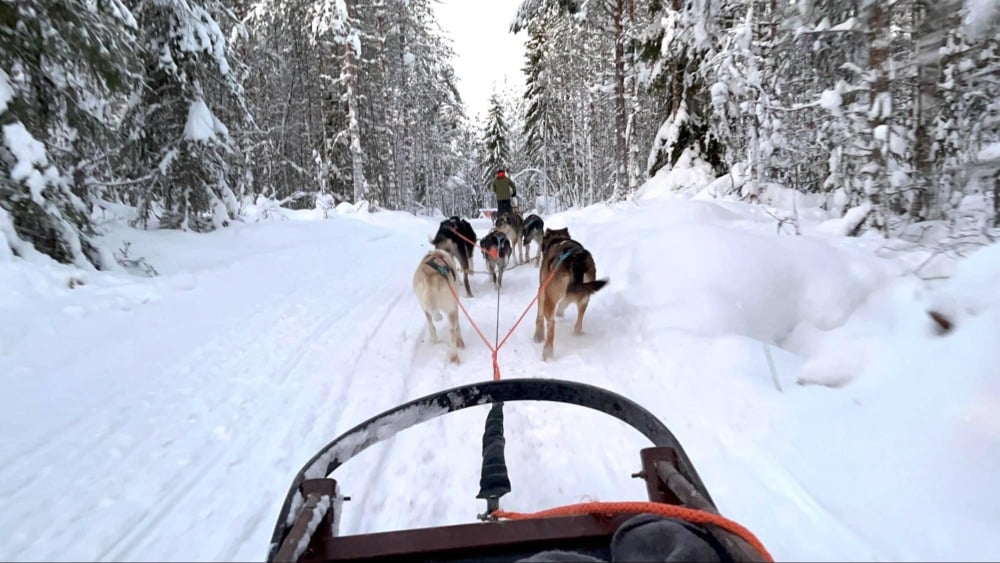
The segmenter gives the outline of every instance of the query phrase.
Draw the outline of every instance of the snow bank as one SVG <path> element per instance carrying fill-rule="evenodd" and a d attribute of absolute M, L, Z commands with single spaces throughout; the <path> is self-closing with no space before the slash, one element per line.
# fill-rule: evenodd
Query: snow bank
<path fill-rule="evenodd" d="M 661 168 L 653 177 L 637 190 L 633 197 L 634 201 L 652 200 L 670 197 L 679 190 L 694 189 L 700 189 L 716 179 L 710 165 L 692 153 L 691 149 L 685 149 L 678 161 L 672 168 L 668 167 Z"/>
<path fill-rule="evenodd" d="M 1000 341 L 1000 298 L 995 289 L 1000 278 L 1000 246 L 986 247 L 960 263 L 954 278 L 940 291 L 930 291 L 914 278 L 903 278 L 877 292 L 841 327 L 818 339 L 815 334 L 802 352 L 810 356 L 799 376 L 801 382 L 845 386 L 836 393 L 807 394 L 793 406 L 799 420 L 816 422 L 801 425 L 784 447 L 806 488 L 832 491 L 824 494 L 828 509 L 851 519 L 856 527 L 869 532 L 882 553 L 899 560 L 989 560 L 996 557 L 989 538 L 999 519 L 1000 493 L 990 484 L 1000 457 L 1000 384 L 996 378 L 995 351 Z M 954 325 L 946 331 L 927 314 L 932 310 Z M 823 471 L 824 461 L 837 470 Z M 836 488 L 851 494 L 832 495 Z"/>
<path fill-rule="evenodd" d="M 599 206 L 562 214 L 572 233 L 594 253 L 599 277 L 610 276 L 610 284 L 591 301 L 586 326 L 607 342 L 607 360 L 556 332 L 556 354 L 577 378 L 596 368 L 592 381 L 641 400 L 676 431 L 725 514 L 752 528 L 780 560 L 989 560 L 996 557 L 988 539 L 1000 521 L 1000 494 L 988 485 L 1000 456 L 1000 384 L 995 376 L 995 350 L 1000 341 L 1000 246 L 986 247 L 958 264 L 953 280 L 939 290 L 906 273 L 926 257 L 926 249 L 874 255 L 872 241 L 842 238 L 843 229 L 819 229 L 815 236 L 779 236 L 762 231 L 756 206 L 689 201 L 674 197 L 614 208 Z M 955 324 L 945 335 L 927 311 L 939 311 Z M 773 373 L 762 348 L 772 342 Z"/>
<path fill-rule="evenodd" d="M 683 330 L 704 336 L 736 334 L 776 344 L 802 323 L 825 330 L 839 326 L 864 299 L 898 271 L 867 253 L 836 247 L 821 239 L 750 233 L 727 227 L 725 223 L 747 220 L 746 216 L 708 202 L 680 201 L 650 209 L 633 209 L 623 221 L 621 211 L 591 209 L 561 214 L 559 219 L 570 227 L 570 234 L 601 250 L 604 260 L 598 260 L 598 271 L 611 272 L 613 292 L 620 292 L 626 303 L 642 312 L 647 324 L 644 331 Z M 611 222 L 604 218 L 608 211 L 619 221 Z M 588 224 L 599 221 L 603 226 L 599 231 Z M 579 223 L 587 215 L 588 223 Z"/>

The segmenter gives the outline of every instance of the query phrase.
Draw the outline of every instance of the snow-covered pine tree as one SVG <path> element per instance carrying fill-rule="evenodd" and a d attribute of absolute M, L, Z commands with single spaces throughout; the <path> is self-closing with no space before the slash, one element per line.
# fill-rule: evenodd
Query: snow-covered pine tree
<path fill-rule="evenodd" d="M 223 10 L 216 0 L 132 0 L 144 50 L 145 82 L 140 101 L 130 112 L 128 124 L 131 134 L 127 159 L 133 180 L 143 187 L 138 202 L 140 223 L 145 227 L 155 217 L 160 227 L 204 231 L 224 226 L 239 213 L 239 203 L 230 183 L 235 172 L 229 167 L 241 153 L 226 125 L 215 115 L 220 106 L 210 94 L 213 82 L 221 83 L 219 91 L 240 100 L 243 92 L 227 56 L 227 40 L 211 12 Z"/>
<path fill-rule="evenodd" d="M 494 92 L 490 97 L 489 106 L 482 134 L 483 160 L 480 165 L 482 186 L 488 186 L 493 179 L 498 168 L 508 168 L 511 160 L 511 154 L 508 141 L 509 133 L 503 105 L 498 94 Z"/>
<path fill-rule="evenodd" d="M 397 98 L 392 105 L 396 110 L 393 114 L 392 128 L 402 134 L 395 141 L 401 145 L 395 160 L 399 182 L 396 186 L 386 186 L 396 194 L 394 204 L 396 208 L 432 207 L 441 201 L 446 181 L 456 173 L 459 165 L 453 153 L 461 128 L 466 127 L 464 112 L 451 63 L 453 52 L 444 39 L 429 2 L 425 0 L 413 0 L 398 5 L 400 21 L 387 45 L 393 45 L 396 50 L 389 54 L 398 63 L 392 66 L 394 73 L 387 77 L 387 89 L 392 88 Z"/>
<path fill-rule="evenodd" d="M 524 141 L 523 156 L 528 164 L 540 169 L 547 174 L 549 170 L 548 160 L 550 153 L 549 144 L 554 135 L 553 109 L 554 103 L 550 96 L 551 86 L 547 85 L 546 76 L 548 38 L 546 32 L 547 26 L 542 22 L 531 22 L 526 26 L 527 38 L 525 45 L 525 88 Z"/>
<path fill-rule="evenodd" d="M 441 201 L 436 191 L 462 167 L 456 148 L 465 132 L 464 113 L 456 88 L 450 48 L 446 44 L 427 0 L 390 0 L 375 2 L 349 0 L 255 0 L 247 23 L 254 64 L 263 69 L 248 80 L 248 99 L 261 130 L 253 145 L 266 153 L 255 160 L 254 173 L 263 188 L 282 198 L 327 191 L 339 200 L 368 200 L 388 208 L 412 210 Z"/>
<path fill-rule="evenodd" d="M 545 131 L 542 152 L 533 156 L 529 164 L 544 171 L 556 193 L 549 194 L 567 204 L 583 204 L 612 197 L 621 178 L 617 161 L 617 120 L 607 118 L 615 113 L 614 35 L 607 30 L 610 23 L 608 5 L 540 1 L 523 3 L 512 30 L 532 29 L 529 33 L 545 38 L 533 52 L 527 66 L 525 124 L 527 137 L 538 139 L 540 126 Z"/>
<path fill-rule="evenodd" d="M 317 41 L 328 36 L 338 48 L 338 53 L 341 58 L 341 73 L 339 79 L 344 88 L 343 97 L 347 107 L 346 121 L 351 167 L 351 181 L 353 189 L 353 201 L 357 203 L 368 198 L 370 189 L 365 172 L 366 155 L 362 140 L 361 112 L 362 108 L 362 35 L 353 20 L 346 0 L 325 0 L 314 5 L 315 12 L 312 26 L 313 40 Z"/>
<path fill-rule="evenodd" d="M 714 56 L 714 39 L 717 34 L 717 15 L 721 9 L 719 4 L 705 1 L 687 2 L 681 0 L 655 1 L 651 14 L 652 21 L 659 22 L 659 28 L 652 33 L 646 33 L 642 39 L 642 58 L 654 69 L 649 79 L 656 92 L 667 99 L 666 114 L 659 119 L 660 125 L 647 160 L 646 172 L 649 177 L 661 168 L 674 166 L 685 151 L 690 151 L 691 157 L 708 162 L 719 175 L 726 172 L 724 164 L 724 149 L 710 132 L 708 122 L 711 109 L 711 98 L 702 65 Z"/>
<path fill-rule="evenodd" d="M 90 213 L 94 205 L 99 205 L 113 172 L 107 164 L 109 155 L 117 149 L 117 109 L 133 90 L 137 66 L 134 19 L 127 6 L 117 0 L 95 3 L 78 0 L 22 0 L 0 3 L 0 123 L 3 137 L 0 146 L 0 254 L 24 255 L 37 250 L 57 260 L 83 267 L 113 268 L 116 262 L 93 243 Z"/>

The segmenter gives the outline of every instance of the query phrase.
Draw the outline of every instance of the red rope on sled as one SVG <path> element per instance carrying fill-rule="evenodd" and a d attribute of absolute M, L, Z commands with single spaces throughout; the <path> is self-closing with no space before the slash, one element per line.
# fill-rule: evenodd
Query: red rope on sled
<path fill-rule="evenodd" d="M 720 515 L 686 507 L 652 502 L 589 502 L 548 509 L 533 513 L 522 513 L 500 510 L 493 512 L 492 516 L 502 519 L 521 520 L 526 519 L 588 515 L 639 514 L 648 513 L 666 517 L 679 519 L 695 524 L 710 524 L 723 529 L 743 539 L 762 555 L 767 562 L 774 562 L 773 558 L 761 541 L 748 529 L 740 524 Z"/>

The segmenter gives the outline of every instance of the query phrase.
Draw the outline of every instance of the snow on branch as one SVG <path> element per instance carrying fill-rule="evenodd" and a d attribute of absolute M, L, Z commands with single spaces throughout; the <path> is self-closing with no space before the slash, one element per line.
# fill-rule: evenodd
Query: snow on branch
<path fill-rule="evenodd" d="M 220 136 L 224 141 L 229 142 L 229 131 L 221 121 L 217 119 L 202 99 L 198 97 L 190 106 L 183 136 L 186 139 L 205 142 L 218 141 Z"/>

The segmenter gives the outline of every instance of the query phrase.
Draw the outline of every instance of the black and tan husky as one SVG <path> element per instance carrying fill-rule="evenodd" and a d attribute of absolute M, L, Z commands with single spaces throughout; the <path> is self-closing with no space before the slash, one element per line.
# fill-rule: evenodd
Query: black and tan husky
<path fill-rule="evenodd" d="M 591 295 L 600 290 L 608 283 L 608 279 L 596 280 L 596 266 L 592 255 L 578 242 L 572 239 L 567 228 L 553 230 L 546 228 L 541 247 L 542 256 L 539 272 L 539 292 L 534 340 L 540 343 L 544 337 L 543 360 L 551 359 L 554 352 L 555 316 L 557 305 L 561 314 L 570 303 L 577 304 L 577 317 L 573 334 L 582 334 L 583 320 Z"/>

